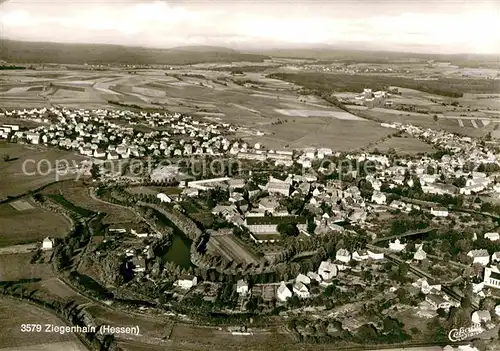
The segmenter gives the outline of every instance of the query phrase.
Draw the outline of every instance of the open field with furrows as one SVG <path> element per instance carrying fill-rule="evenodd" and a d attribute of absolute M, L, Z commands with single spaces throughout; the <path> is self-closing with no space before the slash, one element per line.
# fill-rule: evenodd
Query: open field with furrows
<path fill-rule="evenodd" d="M 410 137 L 392 137 L 384 140 L 384 141 L 377 143 L 370 147 L 369 151 L 373 152 L 375 149 L 382 153 L 387 153 L 389 149 L 394 149 L 397 154 L 404 154 L 411 155 L 423 153 L 432 153 L 438 151 L 434 147 L 416 138 Z"/>
<path fill-rule="evenodd" d="M 138 220 L 138 218 L 130 209 L 103 201 L 96 198 L 91 195 L 89 187 L 82 182 L 72 181 L 66 181 L 53 184 L 43 190 L 43 194 L 61 195 L 65 200 L 78 207 L 95 212 L 104 212 L 107 214 L 103 220 L 103 224 L 130 222 L 134 222 Z"/>
<path fill-rule="evenodd" d="M 366 118 L 372 118 L 378 121 L 389 123 L 394 122 L 406 124 L 406 123 L 425 128 L 438 129 L 442 129 L 449 132 L 475 137 L 484 137 L 489 131 L 493 130 L 495 123 L 491 123 L 487 126 L 483 126 L 482 128 L 474 128 L 472 124 L 469 122 L 462 121 L 464 125 L 463 127 L 456 118 L 448 118 L 438 117 L 437 121 L 434 120 L 432 115 L 418 115 L 407 113 L 409 112 L 398 111 L 399 113 L 390 112 L 390 113 L 381 109 L 364 109 L 362 110 L 357 110 L 356 114 Z"/>
<path fill-rule="evenodd" d="M 241 136 L 248 142 L 252 144 L 258 142 L 269 148 L 284 148 L 327 147 L 340 151 L 354 150 L 360 148 L 377 141 L 391 134 L 391 130 L 380 126 L 380 124 L 370 121 L 350 121 L 325 118 L 312 118 L 288 120 L 288 122 L 272 125 L 267 125 L 265 129 L 269 134 L 262 136 Z"/>
<path fill-rule="evenodd" d="M 56 172 L 56 162 L 63 162 L 65 159 L 72 168 L 74 161 L 77 165 L 86 158 L 66 151 L 57 150 L 35 145 L 25 145 L 8 143 L 0 141 L 0 180 L 0 201 L 5 199 L 10 196 L 19 196 L 31 190 L 35 190 L 41 187 L 56 181 L 59 176 L 59 180 L 68 179 L 73 179 L 78 175 L 69 172 L 66 174 Z M 3 155 L 8 155 L 10 159 L 7 163 L 3 159 Z"/>
<path fill-rule="evenodd" d="M 130 339 L 147 343 L 156 344 L 161 343 L 163 338 L 167 339 L 171 332 L 173 326 L 173 322 L 167 319 L 153 318 L 146 316 L 132 315 L 129 313 L 110 309 L 102 306 L 94 305 L 90 305 L 84 309 L 91 314 L 95 318 L 98 323 L 107 324 L 113 326 L 138 326 L 140 331 L 140 336 L 129 335 L 125 335 L 125 339 Z"/>
<path fill-rule="evenodd" d="M 238 335 L 233 335 L 226 329 L 219 330 L 218 328 L 210 327 L 197 326 L 185 324 L 175 324 L 169 339 L 175 344 L 186 345 L 187 348 L 197 345 L 199 349 L 210 349 L 217 350 L 221 349 L 238 350 L 242 349 L 253 350 L 270 350 L 281 349 L 285 346 L 293 347 L 293 340 L 289 334 L 283 333 L 275 327 L 264 329 L 253 330 L 253 335 L 248 336 Z"/>
<path fill-rule="evenodd" d="M 0 281 L 17 281 L 23 279 L 48 279 L 53 277 L 53 273 L 49 263 L 31 264 L 30 261 L 33 255 L 32 253 L 21 253 L 19 254 L 4 254 L 0 255 Z"/>
<path fill-rule="evenodd" d="M 136 105 L 147 108 L 164 108 L 170 111 L 190 114 L 200 119 L 218 117 L 220 121 L 248 127 L 264 132 L 263 144 L 269 143 L 272 148 L 281 148 L 289 144 L 298 147 L 308 146 L 312 141 L 315 145 L 344 150 L 364 146 L 385 135 L 372 121 L 364 121 L 319 99 L 306 98 L 298 93 L 301 88 L 291 83 L 266 77 L 264 73 L 256 72 L 233 75 L 228 71 L 192 70 L 183 68 L 166 71 L 158 70 L 139 70 L 135 75 L 125 71 L 110 71 L 98 72 L 74 71 L 58 72 L 63 75 L 50 80 L 55 86 L 51 90 L 64 89 L 64 96 L 57 98 L 57 94 L 44 96 L 58 106 L 96 108 L 106 105 L 110 108 L 125 108 L 108 102 L 112 101 L 129 106 Z M 48 72 L 36 72 L 40 80 L 47 79 Z M 87 79 L 95 83 L 92 85 L 79 84 Z M 65 88 L 73 85 L 75 89 Z M 15 80 L 15 74 L 9 77 Z"/>
<path fill-rule="evenodd" d="M 7 203 L 0 204 L 0 246 L 7 246 L 37 242 L 41 242 L 46 236 L 57 237 L 64 237 L 69 231 L 71 227 L 71 223 L 67 218 L 60 214 L 40 208 L 32 204 L 33 208 L 19 211 L 14 208 Z"/>
<path fill-rule="evenodd" d="M 65 325 L 63 322 L 49 312 L 42 309 L 36 306 L 20 302 L 16 300 L 2 299 L 0 302 L 0 327 L 2 331 L 0 334 L 0 343 L 2 350 L 39 351 L 50 350 L 59 351 L 84 351 L 86 349 L 77 338 L 74 334 L 68 333 L 68 334 L 37 332 L 26 333 L 21 331 L 21 324 L 29 323 L 45 325 L 50 324 L 61 326 Z"/>
<path fill-rule="evenodd" d="M 256 255 L 251 249 L 247 248 L 245 244 L 241 242 L 238 238 L 231 234 L 227 235 L 212 235 L 209 241 L 208 246 L 208 250 L 218 254 L 224 258 L 229 261 L 235 261 L 248 264 L 256 264 L 260 262 L 259 258 Z"/>

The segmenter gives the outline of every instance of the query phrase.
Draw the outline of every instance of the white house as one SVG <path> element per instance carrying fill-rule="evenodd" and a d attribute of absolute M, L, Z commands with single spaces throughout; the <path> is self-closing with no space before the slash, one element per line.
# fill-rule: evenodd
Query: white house
<path fill-rule="evenodd" d="M 296 282 L 293 286 L 293 292 L 298 296 L 301 298 L 307 298 L 311 295 L 310 294 L 306 286 L 306 285 L 301 282 Z"/>
<path fill-rule="evenodd" d="M 389 242 L 389 248 L 391 251 L 400 252 L 404 249 L 405 249 L 407 244 L 405 243 L 406 244 L 401 243 L 399 239 L 397 239 L 393 242 Z"/>
<path fill-rule="evenodd" d="M 488 239 L 492 241 L 496 241 L 500 239 L 500 234 L 496 232 L 488 232 L 490 233 L 485 233 L 484 236 L 485 239 Z"/>
<path fill-rule="evenodd" d="M 321 282 L 322 278 L 321 277 L 318 273 L 314 272 L 308 272 L 307 275 L 307 277 L 318 282 Z"/>
<path fill-rule="evenodd" d="M 115 152 L 114 151 L 110 151 L 107 156 L 107 159 L 110 160 L 115 160 L 119 159 L 119 155 Z"/>
<path fill-rule="evenodd" d="M 159 193 L 158 192 L 157 197 L 161 202 L 169 203 L 172 202 L 172 199 L 167 195 L 163 193 Z"/>
<path fill-rule="evenodd" d="M 430 305 L 436 309 L 436 310 L 440 308 L 444 309 L 448 309 L 452 306 L 451 302 L 447 300 L 440 295 L 434 294 L 428 294 L 425 299 Z"/>
<path fill-rule="evenodd" d="M 174 285 L 179 287 L 183 289 L 189 289 L 196 285 L 197 285 L 197 277 L 195 276 L 189 275 L 186 275 L 182 276 L 176 281 Z"/>
<path fill-rule="evenodd" d="M 486 267 L 484 273 L 483 281 L 485 286 L 491 287 L 493 288 L 500 289 L 500 270 L 496 267 Z"/>
<path fill-rule="evenodd" d="M 249 289 L 247 282 L 245 282 L 245 281 L 241 279 L 237 281 L 236 288 L 237 293 L 241 295 L 245 295 L 248 293 Z"/>
<path fill-rule="evenodd" d="M 414 260 L 419 260 L 417 261 L 425 260 L 427 258 L 427 254 L 424 250 L 420 249 L 416 251 L 414 255 Z"/>
<path fill-rule="evenodd" d="M 437 292 L 441 291 L 441 286 L 440 284 L 430 285 L 427 281 L 426 279 L 419 280 L 420 282 L 420 288 L 422 293 L 426 295 L 431 293 L 434 292 L 434 293 Z"/>
<path fill-rule="evenodd" d="M 500 317 L 500 304 L 496 306 L 495 309 L 495 314 Z"/>
<path fill-rule="evenodd" d="M 472 250 L 468 252 L 467 256 L 473 258 L 473 264 L 475 263 L 479 263 L 484 266 L 488 265 L 490 260 L 490 257 L 488 251 L 484 249 L 481 249 L 477 250 Z"/>
<path fill-rule="evenodd" d="M 54 240 L 52 238 L 48 237 L 47 237 L 43 240 L 42 245 L 42 250 L 52 250 L 53 248 Z"/>
<path fill-rule="evenodd" d="M 489 311 L 487 310 L 480 310 L 472 313 L 472 317 L 471 319 L 472 323 L 476 324 L 487 323 L 491 322 L 491 315 Z"/>
<path fill-rule="evenodd" d="M 150 234 L 146 231 L 139 230 L 137 229 L 131 228 L 130 231 L 130 233 L 140 238 L 148 237 L 149 235 Z"/>
<path fill-rule="evenodd" d="M 363 261 L 369 259 L 369 254 L 367 251 L 361 250 L 363 251 L 355 251 L 352 255 L 352 259 L 356 261 Z"/>
<path fill-rule="evenodd" d="M 441 208 L 431 208 L 431 211 L 430 211 L 433 216 L 440 217 L 447 217 L 448 215 L 449 214 L 447 209 Z"/>
<path fill-rule="evenodd" d="M 337 266 L 329 261 L 322 261 L 318 269 L 318 274 L 325 280 L 329 280 L 337 276 Z"/>
<path fill-rule="evenodd" d="M 349 263 L 351 259 L 351 255 L 348 250 L 344 249 L 339 249 L 336 254 L 336 260 L 346 263 Z"/>
<path fill-rule="evenodd" d="M 377 204 L 382 205 L 386 203 L 386 195 L 383 193 L 379 191 L 374 191 L 372 195 L 371 201 Z"/>
<path fill-rule="evenodd" d="M 384 258 L 384 253 L 375 253 L 369 250 L 367 250 L 368 255 L 370 259 L 375 260 L 383 260 Z"/>
<path fill-rule="evenodd" d="M 276 296 L 279 301 L 284 302 L 289 298 L 292 296 L 292 292 L 288 289 L 284 281 L 282 281 L 278 289 L 277 288 Z"/>
<path fill-rule="evenodd" d="M 296 277 L 295 282 L 297 283 L 299 282 L 303 284 L 308 285 L 311 283 L 311 279 L 307 276 L 303 274 L 300 274 Z"/>
<path fill-rule="evenodd" d="M 94 152 L 93 157 L 98 158 L 102 158 L 106 157 L 106 152 L 104 150 L 100 149 L 98 149 L 94 150 Z"/>

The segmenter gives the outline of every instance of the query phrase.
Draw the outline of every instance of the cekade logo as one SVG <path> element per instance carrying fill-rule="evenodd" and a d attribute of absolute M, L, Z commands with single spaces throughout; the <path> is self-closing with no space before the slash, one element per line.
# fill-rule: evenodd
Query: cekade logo
<path fill-rule="evenodd" d="M 464 327 L 457 329 L 457 328 L 450 330 L 449 334 L 448 335 L 449 340 L 453 342 L 462 341 L 470 337 L 480 334 L 484 331 L 480 323 L 476 323 L 471 325 L 471 326 L 467 328 L 462 328 Z"/>

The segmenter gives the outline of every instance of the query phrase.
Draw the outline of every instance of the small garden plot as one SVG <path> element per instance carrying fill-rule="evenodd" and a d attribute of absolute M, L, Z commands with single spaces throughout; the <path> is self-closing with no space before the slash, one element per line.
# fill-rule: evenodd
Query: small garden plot
<path fill-rule="evenodd" d="M 10 94 L 14 95 L 17 94 L 21 94 L 29 91 L 29 87 L 14 87 L 5 92 L 2 93 L 11 95 Z"/>
<path fill-rule="evenodd" d="M 237 238 L 231 234 L 229 235 L 220 235 L 211 237 L 208 245 L 208 249 L 217 253 L 229 261 L 235 261 L 243 263 L 251 264 L 258 264 L 259 260 L 257 256 L 252 252 Z"/>
<path fill-rule="evenodd" d="M 275 109 L 275 111 L 283 115 L 291 117 L 325 117 L 334 118 L 342 120 L 365 120 L 352 114 L 344 111 L 339 111 L 317 110 L 309 110 L 287 109 Z"/>
<path fill-rule="evenodd" d="M 11 203 L 10 204 L 12 207 L 18 211 L 22 211 L 29 210 L 34 208 L 28 201 L 24 200 L 19 200 Z"/>

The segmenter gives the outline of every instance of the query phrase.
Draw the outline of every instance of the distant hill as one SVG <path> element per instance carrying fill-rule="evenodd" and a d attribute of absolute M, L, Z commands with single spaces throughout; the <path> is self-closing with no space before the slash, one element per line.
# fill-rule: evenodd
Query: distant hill
<path fill-rule="evenodd" d="M 216 46 L 179 46 L 181 47 L 176 47 L 168 49 L 171 51 L 195 52 L 199 52 L 203 53 L 208 52 L 219 52 L 224 53 L 237 54 L 238 52 L 239 51 L 233 49 L 224 47 Z"/>
<path fill-rule="evenodd" d="M 173 65 L 182 65 L 202 63 L 234 62 L 238 61 L 261 62 L 271 57 L 259 54 L 247 54 L 234 50 L 221 47 L 199 46 L 189 46 L 170 49 L 159 49 L 100 44 L 67 44 L 43 42 L 28 42 L 3 39 L 0 48 L 0 60 L 15 63 L 48 63 L 71 64 L 105 64 L 109 63 L 145 65 L 150 64 Z"/>
<path fill-rule="evenodd" d="M 311 48 L 293 47 L 289 48 L 262 50 L 254 49 L 249 52 L 257 53 L 273 57 L 292 58 L 313 59 L 326 62 L 331 61 L 375 63 L 422 62 L 433 60 L 450 62 L 455 65 L 471 67 L 484 66 L 500 67 L 500 55 L 464 54 L 435 54 L 404 52 L 382 51 L 371 50 L 369 49 L 361 50 L 323 45 L 318 45 Z"/>

